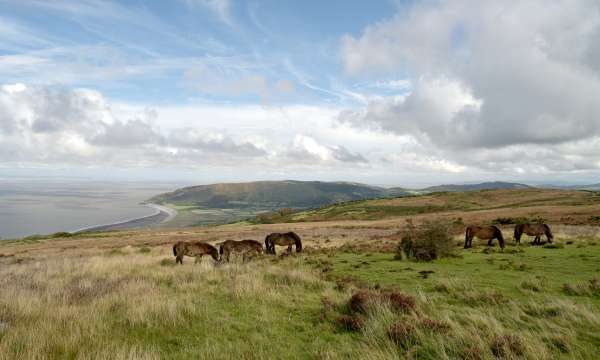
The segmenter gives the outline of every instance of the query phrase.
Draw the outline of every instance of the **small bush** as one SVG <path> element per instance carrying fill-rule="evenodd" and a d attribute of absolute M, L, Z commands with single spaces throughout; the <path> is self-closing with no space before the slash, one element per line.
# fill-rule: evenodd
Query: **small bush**
<path fill-rule="evenodd" d="M 407 324 L 403 322 L 401 322 L 394 325 L 388 330 L 387 334 L 391 341 L 404 348 L 408 347 L 412 344 L 416 344 L 416 339 L 415 328 L 411 324 Z"/>
<path fill-rule="evenodd" d="M 175 260 L 173 259 L 165 258 L 161 260 L 160 263 L 161 266 L 175 266 L 176 264 Z"/>
<path fill-rule="evenodd" d="M 521 340 L 517 337 L 513 335 L 501 335 L 495 337 L 492 342 L 491 346 L 491 350 L 494 356 L 502 358 L 507 357 L 511 358 L 511 354 L 520 357 L 524 354 L 524 345 Z"/>
<path fill-rule="evenodd" d="M 526 217 L 499 217 L 491 221 L 492 225 L 512 225 L 531 223 L 543 223 L 547 220 L 541 217 L 538 216 L 530 219 Z"/>
<path fill-rule="evenodd" d="M 350 299 L 348 304 L 351 311 L 357 313 L 366 313 L 371 306 L 373 305 L 376 300 L 377 296 L 375 293 L 368 290 L 360 290 L 355 292 Z"/>
<path fill-rule="evenodd" d="M 543 291 L 546 286 L 546 282 L 545 279 L 541 278 L 534 278 L 532 279 L 527 279 L 521 282 L 520 286 L 522 289 L 531 291 L 535 292 L 539 292 Z"/>
<path fill-rule="evenodd" d="M 51 235 L 52 238 L 65 238 L 74 236 L 74 234 L 67 232 L 56 232 Z"/>
<path fill-rule="evenodd" d="M 525 314 L 535 317 L 544 318 L 549 318 L 559 316 L 562 312 L 560 307 L 555 306 L 551 305 L 527 305 L 524 310 Z"/>
<path fill-rule="evenodd" d="M 395 258 L 402 258 L 402 254 L 408 258 L 412 258 L 418 261 L 431 261 L 443 257 L 448 257 L 453 255 L 455 250 L 453 238 L 450 230 L 450 226 L 447 222 L 438 220 L 439 221 L 426 221 L 419 226 L 415 226 L 412 222 L 408 222 L 406 227 L 402 233 L 402 239 L 398 245 L 396 252 Z"/>
<path fill-rule="evenodd" d="M 414 297 L 407 295 L 401 293 L 396 291 L 390 291 L 382 294 L 384 299 L 388 301 L 394 310 L 397 311 L 406 313 L 411 311 L 415 309 L 416 305 L 416 301 Z"/>
<path fill-rule="evenodd" d="M 428 318 L 424 318 L 419 323 L 421 327 L 433 332 L 439 333 L 443 333 L 447 331 L 451 328 L 449 324 L 445 322 L 433 319 Z"/>
<path fill-rule="evenodd" d="M 359 290 L 353 294 L 349 301 L 348 306 L 352 312 L 366 314 L 376 303 L 388 303 L 392 310 L 402 313 L 407 313 L 416 309 L 416 300 L 414 297 L 395 291 L 380 292 L 368 290 Z"/>
<path fill-rule="evenodd" d="M 493 220 L 492 219 L 492 224 L 495 225 L 501 225 L 520 224 L 527 223 L 531 222 L 527 218 L 523 217 L 499 217 Z"/>
<path fill-rule="evenodd" d="M 127 255 L 127 253 L 121 249 L 120 248 L 117 248 L 113 249 L 109 250 L 111 251 L 106 252 L 106 256 L 118 256 Z"/>
<path fill-rule="evenodd" d="M 600 282 L 597 278 L 593 278 L 587 283 L 582 283 L 574 285 L 568 283 L 564 283 L 562 288 L 564 293 L 568 295 L 579 296 L 600 296 Z"/>
<path fill-rule="evenodd" d="M 142 247 L 137 251 L 140 253 L 147 253 L 151 252 L 151 249 L 148 247 Z"/>
<path fill-rule="evenodd" d="M 338 324 L 344 329 L 350 331 L 359 331 L 363 324 L 363 318 L 357 315 L 341 315 L 338 319 Z"/>

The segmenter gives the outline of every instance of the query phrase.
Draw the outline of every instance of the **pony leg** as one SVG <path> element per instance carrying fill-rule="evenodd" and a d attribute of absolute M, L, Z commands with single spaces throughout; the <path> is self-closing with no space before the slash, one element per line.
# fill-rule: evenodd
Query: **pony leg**
<path fill-rule="evenodd" d="M 292 252 L 292 245 L 289 245 L 287 249 L 288 254 L 291 254 Z"/>
<path fill-rule="evenodd" d="M 472 246 L 472 239 L 474 238 L 470 237 L 465 240 L 465 248 L 471 248 Z"/>
<path fill-rule="evenodd" d="M 184 257 L 180 256 L 176 256 L 176 264 L 178 263 L 182 265 L 183 264 L 182 259 Z"/>

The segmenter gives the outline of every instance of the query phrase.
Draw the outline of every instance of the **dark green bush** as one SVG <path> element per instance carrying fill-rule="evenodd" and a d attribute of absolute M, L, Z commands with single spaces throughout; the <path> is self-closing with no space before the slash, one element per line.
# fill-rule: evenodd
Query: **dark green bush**
<path fill-rule="evenodd" d="M 400 260 L 403 256 L 420 261 L 429 261 L 444 257 L 453 256 L 455 248 L 453 238 L 451 234 L 451 224 L 445 221 L 439 220 L 427 220 L 417 227 L 410 220 L 405 228 L 401 233 L 402 238 L 397 248 L 395 258 Z"/>

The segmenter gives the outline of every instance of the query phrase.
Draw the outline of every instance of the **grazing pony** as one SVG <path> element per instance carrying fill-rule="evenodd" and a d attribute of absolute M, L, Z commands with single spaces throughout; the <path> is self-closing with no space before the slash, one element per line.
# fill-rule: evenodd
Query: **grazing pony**
<path fill-rule="evenodd" d="M 263 247 L 261 243 L 257 241 L 253 240 L 245 240 L 237 241 L 231 240 L 227 240 L 219 245 L 219 251 L 222 260 L 224 256 L 228 263 L 229 262 L 231 253 L 234 252 L 243 253 L 243 262 L 245 262 L 250 258 L 253 253 L 262 254 L 263 252 Z"/>
<path fill-rule="evenodd" d="M 266 253 L 276 255 L 275 245 L 288 246 L 287 250 L 290 255 L 292 251 L 292 245 L 295 245 L 297 253 L 301 252 L 302 248 L 302 243 L 300 237 L 296 233 L 292 232 L 285 233 L 272 233 L 265 237 L 265 243 Z"/>
<path fill-rule="evenodd" d="M 520 243 L 520 240 L 523 233 L 531 236 L 535 236 L 533 244 L 541 244 L 541 236 L 546 235 L 548 243 L 552 243 L 553 239 L 553 235 L 550 228 L 547 224 L 516 224 L 514 231 L 514 238 L 516 243 Z"/>
<path fill-rule="evenodd" d="M 211 245 L 203 242 L 181 242 L 174 243 L 173 250 L 174 255 L 176 258 L 176 263 L 183 264 L 183 257 L 185 256 L 196 257 L 195 262 L 199 261 L 203 255 L 210 255 L 215 261 L 219 261 L 219 255 L 217 249 Z"/>
<path fill-rule="evenodd" d="M 496 226 L 493 225 L 489 226 L 471 226 L 467 227 L 466 232 L 464 248 L 469 248 L 472 246 L 472 242 L 473 236 L 483 240 L 488 240 L 487 246 L 492 246 L 492 240 L 497 238 L 501 248 L 504 249 L 504 239 L 501 230 Z"/>

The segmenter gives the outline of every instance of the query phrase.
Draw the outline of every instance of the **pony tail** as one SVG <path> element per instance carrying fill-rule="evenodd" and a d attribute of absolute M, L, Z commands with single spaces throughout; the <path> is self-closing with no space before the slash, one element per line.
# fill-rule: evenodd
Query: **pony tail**
<path fill-rule="evenodd" d="M 265 251 L 268 255 L 269 254 L 271 253 L 270 249 L 269 240 L 270 235 L 267 235 L 265 238 L 265 242 L 264 240 L 265 246 Z"/>
<path fill-rule="evenodd" d="M 173 247 L 173 252 L 174 256 L 177 256 L 177 252 L 176 250 L 177 244 L 174 244 Z"/>

